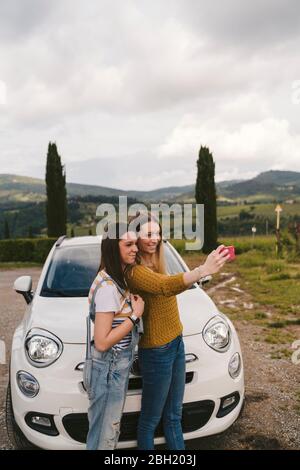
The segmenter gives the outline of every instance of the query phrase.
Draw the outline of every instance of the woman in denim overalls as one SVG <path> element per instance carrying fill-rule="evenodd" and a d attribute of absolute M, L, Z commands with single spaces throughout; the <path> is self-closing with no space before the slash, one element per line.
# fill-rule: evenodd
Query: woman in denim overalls
<path fill-rule="evenodd" d="M 109 236 L 103 239 L 101 250 L 102 257 L 100 269 L 91 287 L 89 296 L 90 308 L 87 325 L 87 355 L 83 373 L 85 387 L 88 393 L 89 401 L 88 417 L 89 421 L 89 430 L 87 438 L 87 450 L 94 450 L 115 449 L 120 433 L 120 422 L 125 402 L 130 370 L 134 357 L 135 349 L 139 339 L 139 320 L 143 313 L 144 303 L 141 297 L 131 295 L 128 290 L 124 276 L 125 269 L 134 263 L 137 250 L 135 232 L 128 232 L 127 224 L 110 224 L 109 229 L 111 234 L 117 234 L 118 239 Z M 90 321 L 94 321 L 94 340 L 90 342 Z"/>

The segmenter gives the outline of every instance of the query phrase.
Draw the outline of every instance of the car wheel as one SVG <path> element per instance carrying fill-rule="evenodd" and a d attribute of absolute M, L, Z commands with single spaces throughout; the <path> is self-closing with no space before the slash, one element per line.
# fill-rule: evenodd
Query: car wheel
<path fill-rule="evenodd" d="M 7 387 L 6 402 L 6 408 L 5 406 L 6 414 L 6 427 L 8 436 L 11 443 L 15 449 L 22 450 L 35 450 L 39 448 L 35 446 L 30 442 L 29 442 L 20 429 L 17 424 L 14 417 L 13 408 L 12 404 L 10 383 L 9 382 Z"/>

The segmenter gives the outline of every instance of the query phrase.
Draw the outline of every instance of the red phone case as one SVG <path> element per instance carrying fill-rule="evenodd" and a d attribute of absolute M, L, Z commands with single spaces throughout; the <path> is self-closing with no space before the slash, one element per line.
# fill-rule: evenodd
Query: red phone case
<path fill-rule="evenodd" d="M 236 255 L 235 254 L 235 250 L 234 246 L 225 246 L 225 247 L 221 249 L 220 253 L 226 249 L 230 250 L 229 251 L 230 257 L 227 261 L 231 261 L 235 259 Z"/>

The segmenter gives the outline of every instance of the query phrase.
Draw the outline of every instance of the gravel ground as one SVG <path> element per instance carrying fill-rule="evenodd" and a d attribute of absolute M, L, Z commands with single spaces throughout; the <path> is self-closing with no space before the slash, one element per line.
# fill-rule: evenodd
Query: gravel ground
<path fill-rule="evenodd" d="M 299 403 L 296 398 L 296 392 L 299 387 L 300 365 L 295 365 L 288 359 L 271 359 L 271 344 L 253 340 L 256 334 L 261 337 L 261 327 L 252 325 L 245 321 L 235 321 L 235 326 L 238 332 L 241 344 L 245 369 L 246 395 L 245 406 L 241 415 L 229 430 L 219 435 L 195 440 L 188 442 L 188 449 L 300 449 L 300 426 Z M 0 339 L 5 341 L 6 347 L 6 365 L 0 365 L 0 449 L 8 449 L 12 448 L 7 436 L 5 425 L 5 397 L 8 378 L 8 365 L 12 335 L 15 328 L 21 320 L 25 309 L 25 303 L 23 297 L 15 293 L 12 288 L 14 280 L 19 276 L 29 273 L 33 279 L 33 284 L 35 288 L 40 272 L 40 268 L 19 268 L 21 269 L 0 270 Z M 222 310 L 222 300 L 228 298 L 228 282 L 206 290 Z M 252 302 L 247 294 L 236 291 L 234 295 L 239 295 L 244 302 Z"/>
<path fill-rule="evenodd" d="M 13 333 L 16 327 L 22 319 L 26 306 L 24 298 L 13 290 L 13 283 L 18 276 L 27 275 L 31 275 L 33 280 L 33 287 L 36 286 L 41 270 L 40 268 L 23 268 L 19 269 L 0 270 L 0 297 L 1 301 L 0 306 L 0 340 L 4 341 L 6 346 L 6 365 L 0 365 L 0 449 L 11 449 L 12 447 L 7 436 L 5 422 L 5 403 L 6 391 L 8 380 L 8 368 L 11 344 Z"/>

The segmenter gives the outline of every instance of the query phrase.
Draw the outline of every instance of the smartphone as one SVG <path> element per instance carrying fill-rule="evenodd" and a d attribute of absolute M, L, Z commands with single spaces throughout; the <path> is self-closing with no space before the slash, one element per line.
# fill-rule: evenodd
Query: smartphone
<path fill-rule="evenodd" d="M 230 250 L 229 251 L 230 258 L 226 261 L 232 261 L 234 260 L 236 256 L 235 254 L 235 250 L 234 246 L 226 246 L 220 250 L 220 253 L 226 249 Z"/>

